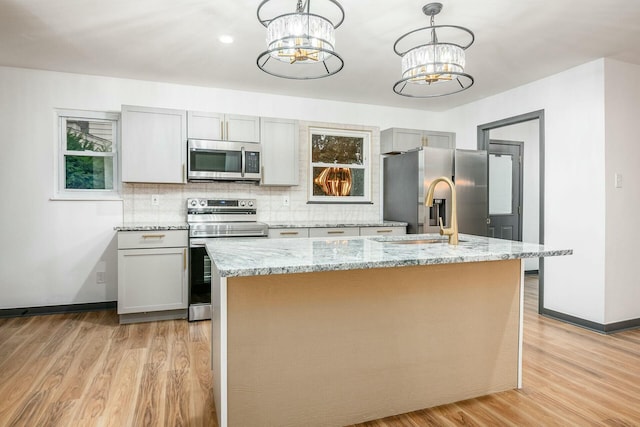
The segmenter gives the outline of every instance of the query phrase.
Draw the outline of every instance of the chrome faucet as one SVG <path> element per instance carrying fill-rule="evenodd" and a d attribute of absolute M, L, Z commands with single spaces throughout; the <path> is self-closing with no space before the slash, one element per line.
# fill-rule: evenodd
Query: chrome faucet
<path fill-rule="evenodd" d="M 444 228 L 442 217 L 438 218 L 440 230 L 439 234 L 448 236 L 448 243 L 451 245 L 458 245 L 458 229 L 456 203 L 456 192 L 454 183 L 448 178 L 443 176 L 437 178 L 432 181 L 428 189 L 427 195 L 425 199 L 425 205 L 429 207 L 433 207 L 433 200 L 435 187 L 440 182 L 444 182 L 448 184 L 451 189 L 451 226 L 448 228 Z"/>

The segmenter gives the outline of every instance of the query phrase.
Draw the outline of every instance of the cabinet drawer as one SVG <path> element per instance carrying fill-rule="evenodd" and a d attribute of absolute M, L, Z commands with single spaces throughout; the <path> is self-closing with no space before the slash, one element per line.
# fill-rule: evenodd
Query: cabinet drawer
<path fill-rule="evenodd" d="M 396 226 L 391 227 L 360 227 L 360 236 L 386 235 L 406 235 L 406 227 Z"/>
<path fill-rule="evenodd" d="M 150 230 L 148 231 L 122 231 L 118 232 L 118 249 L 156 248 L 161 247 L 188 247 L 188 230 Z"/>
<path fill-rule="evenodd" d="M 286 228 L 284 229 L 269 229 L 268 233 L 269 238 L 300 238 L 309 237 L 309 228 Z"/>
<path fill-rule="evenodd" d="M 337 228 L 311 228 L 309 231 L 309 237 L 334 237 L 355 236 L 359 235 L 359 227 L 339 227 Z"/>

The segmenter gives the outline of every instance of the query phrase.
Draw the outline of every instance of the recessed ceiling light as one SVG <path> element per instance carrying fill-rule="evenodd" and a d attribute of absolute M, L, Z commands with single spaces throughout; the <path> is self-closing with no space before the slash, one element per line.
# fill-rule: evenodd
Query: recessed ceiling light
<path fill-rule="evenodd" d="M 219 40 L 221 43 L 228 44 L 233 43 L 234 40 L 232 36 L 228 35 L 221 35 L 220 37 L 219 35 Z"/>

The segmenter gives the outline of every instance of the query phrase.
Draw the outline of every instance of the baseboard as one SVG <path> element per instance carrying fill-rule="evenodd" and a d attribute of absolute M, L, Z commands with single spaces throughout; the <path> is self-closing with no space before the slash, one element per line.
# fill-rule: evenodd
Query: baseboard
<path fill-rule="evenodd" d="M 22 317 L 53 314 L 85 312 L 107 310 L 115 309 L 117 306 L 117 301 L 112 301 L 108 302 L 87 303 L 79 304 L 72 304 L 64 305 L 46 306 L 19 308 L 0 309 L 0 318 Z"/>
<path fill-rule="evenodd" d="M 618 332 L 625 330 L 640 328 L 640 318 L 607 324 L 603 324 L 586 320 L 581 318 L 576 317 L 552 310 L 547 309 L 543 309 L 540 314 L 544 316 L 558 320 L 601 333 L 606 334 Z"/>

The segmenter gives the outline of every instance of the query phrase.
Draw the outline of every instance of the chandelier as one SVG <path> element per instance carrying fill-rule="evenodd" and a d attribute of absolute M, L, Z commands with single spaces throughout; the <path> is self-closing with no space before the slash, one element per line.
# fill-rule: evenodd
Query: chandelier
<path fill-rule="evenodd" d="M 344 11 L 339 3 L 334 0 L 319 0 L 314 3 L 315 9 L 311 8 L 311 0 L 298 0 L 294 11 L 284 6 L 292 0 L 263 0 L 257 8 L 258 21 L 267 29 L 267 50 L 261 53 L 257 59 L 257 66 L 266 73 L 283 78 L 303 80 L 327 77 L 337 73 L 343 68 L 344 62 L 340 56 L 335 52 L 335 29 L 341 25 L 344 19 Z"/>
<path fill-rule="evenodd" d="M 465 51 L 474 41 L 474 33 L 468 29 L 460 26 L 448 25 L 434 25 L 434 18 L 442 9 L 442 3 L 429 3 L 422 8 L 423 13 L 430 17 L 430 26 L 407 32 L 395 41 L 394 50 L 402 59 L 402 79 L 396 82 L 393 87 L 394 92 L 403 96 L 419 98 L 429 98 L 453 94 L 467 89 L 473 85 L 474 81 L 472 76 L 464 72 L 465 62 Z"/>

